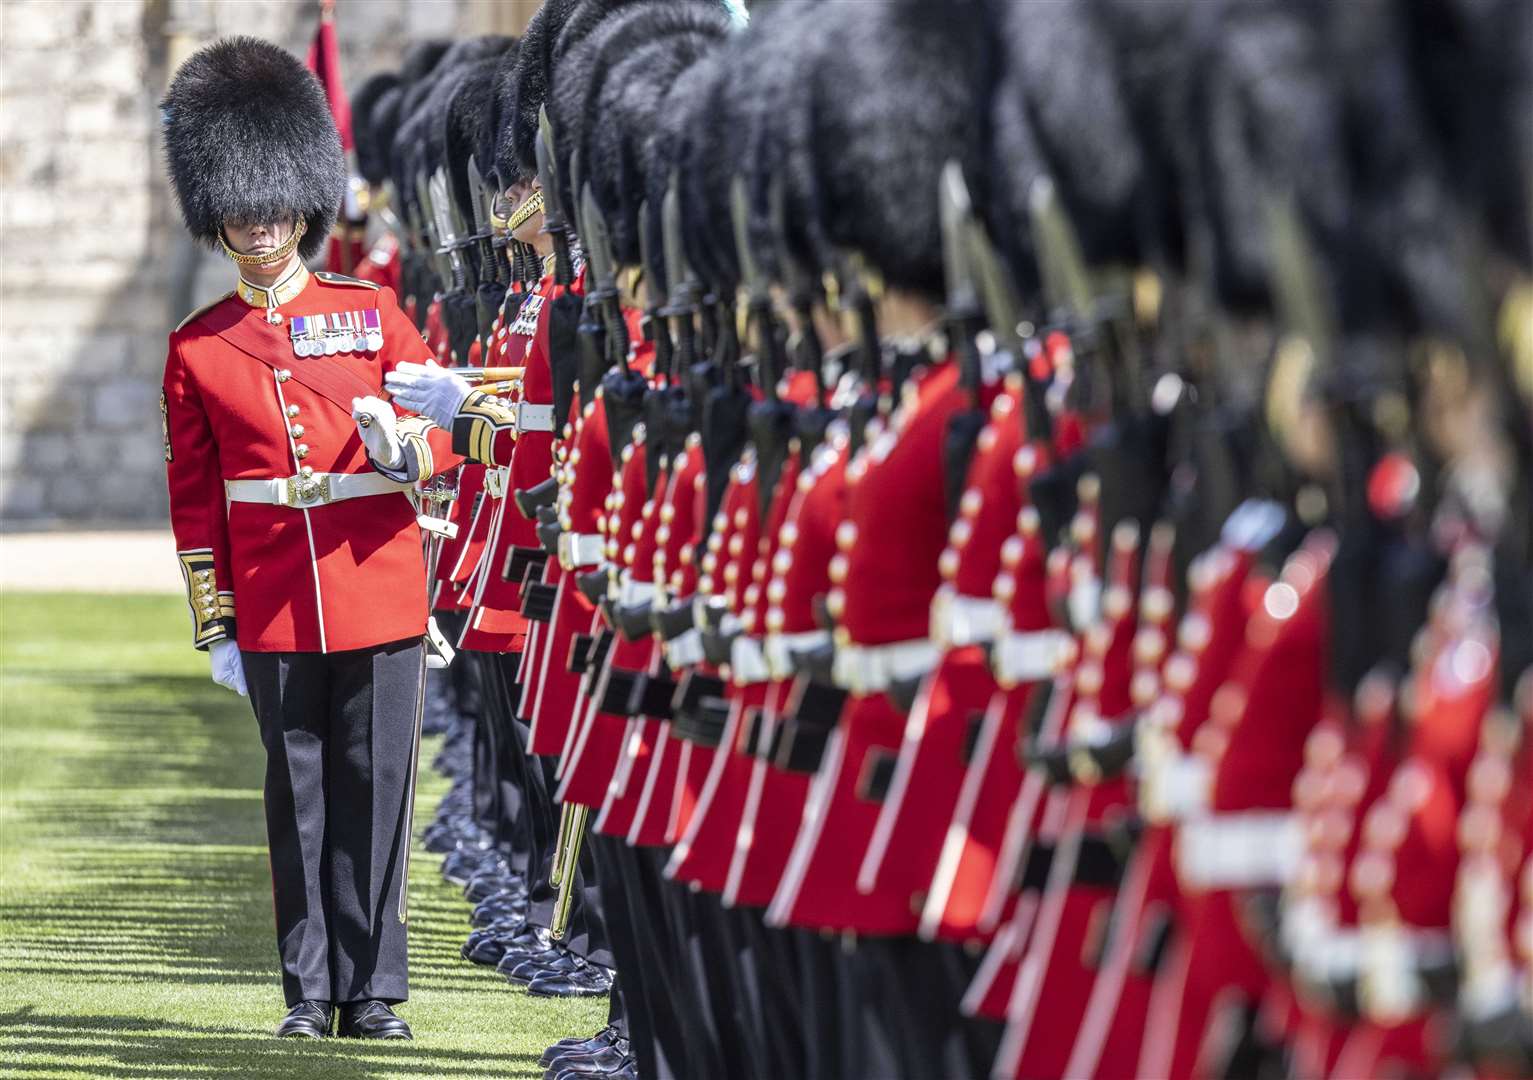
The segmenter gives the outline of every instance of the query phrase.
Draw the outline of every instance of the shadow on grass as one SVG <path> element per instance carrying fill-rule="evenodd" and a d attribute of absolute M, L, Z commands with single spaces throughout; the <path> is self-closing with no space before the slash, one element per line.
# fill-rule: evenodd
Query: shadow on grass
<path fill-rule="evenodd" d="M 0 1014 L 0 1033 L 10 1038 L 14 1056 L 3 1066 L 8 1075 L 59 1071 L 58 1058 L 82 1060 L 82 1067 L 124 1077 L 161 1077 L 195 1075 L 201 1077 L 248 1076 L 257 1071 L 289 1077 L 364 1078 L 391 1074 L 430 1077 L 466 1077 L 540 1074 L 535 1054 L 462 1051 L 410 1042 L 371 1042 L 331 1039 L 318 1046 L 308 1041 L 285 1042 L 246 1030 L 112 1016 L 52 1015 L 28 1008 Z M 52 1057 L 55 1061 L 27 1061 L 33 1055 Z"/>
<path fill-rule="evenodd" d="M 5 668 L 7 785 L 1 792 L 7 872 L 0 888 L 0 988 L 0 1070 L 3 1076 L 71 1072 L 130 1077 L 275 1075 L 328 1077 L 537 1075 L 536 1055 L 433 1045 L 429 1034 L 408 1045 L 331 1040 L 323 1048 L 274 1040 L 268 1033 L 281 1011 L 261 792 L 264 757 L 249 704 L 199 677 L 149 673 L 87 673 Z M 527 999 L 457 956 L 468 927 L 466 903 L 434 873 L 437 861 L 417 848 L 411 891 L 411 990 L 485 995 L 483 1002 L 464 1001 L 489 1025 L 505 1022 Z M 269 990 L 273 1011 L 253 1017 L 250 1027 L 218 1026 L 107 1014 L 97 995 L 103 987 L 142 987 L 150 997 L 164 986 Z M 72 994 L 83 1015 L 20 1006 L 41 989 Z M 416 821 L 426 821 L 442 784 L 423 775 Z"/>

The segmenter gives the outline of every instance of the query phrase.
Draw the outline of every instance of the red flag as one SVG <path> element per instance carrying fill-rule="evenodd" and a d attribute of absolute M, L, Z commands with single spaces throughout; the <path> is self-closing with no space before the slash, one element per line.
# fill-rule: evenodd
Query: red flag
<path fill-rule="evenodd" d="M 334 121 L 339 133 L 343 150 L 353 150 L 350 107 L 342 82 L 339 52 L 334 23 L 333 0 L 320 0 L 320 20 L 306 62 L 307 67 L 315 73 L 324 89 Z"/>

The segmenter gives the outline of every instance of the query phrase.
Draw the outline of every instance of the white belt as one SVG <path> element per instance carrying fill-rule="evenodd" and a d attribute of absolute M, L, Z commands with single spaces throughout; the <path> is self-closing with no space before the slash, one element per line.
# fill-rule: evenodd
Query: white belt
<path fill-rule="evenodd" d="M 568 532 L 561 532 L 558 537 L 557 543 L 559 564 L 566 572 L 601 563 L 604 551 L 604 538 L 599 534 L 584 534 Z"/>
<path fill-rule="evenodd" d="M 730 670 L 731 680 L 737 685 L 741 686 L 760 683 L 768 681 L 771 675 L 760 640 L 742 634 L 731 640 Z"/>
<path fill-rule="evenodd" d="M 1149 821 L 1161 823 L 1198 817 L 1206 814 L 1212 779 L 1211 763 L 1201 755 L 1183 753 L 1175 736 L 1142 720 L 1135 733 L 1135 758 L 1139 765 L 1140 782 L 1138 792 L 1141 811 Z"/>
<path fill-rule="evenodd" d="M 1201 889 L 1233 889 L 1286 883 L 1293 877 L 1304 850 L 1303 833 L 1297 816 L 1293 812 L 1268 810 L 1215 814 L 1182 822 L 1176 838 L 1176 859 L 1178 874 L 1184 884 Z"/>
<path fill-rule="evenodd" d="M 992 641 L 1000 634 L 1003 623 L 1003 609 L 993 599 L 961 595 L 948 587 L 939 590 L 932 603 L 930 622 L 930 635 L 939 646 L 951 649 Z"/>
<path fill-rule="evenodd" d="M 515 404 L 512 409 L 515 417 L 515 426 L 518 432 L 551 432 L 555 430 L 554 406 L 550 404 L 534 404 L 523 401 Z"/>
<path fill-rule="evenodd" d="M 837 646 L 833 662 L 833 681 L 841 688 L 856 694 L 870 694 L 886 690 L 896 681 L 908 680 L 924 675 L 936 665 L 940 655 L 937 646 L 928 639 L 916 639 L 882 646 Z"/>
<path fill-rule="evenodd" d="M 830 639 L 830 633 L 822 628 L 810 631 L 790 634 L 768 634 L 762 644 L 765 662 L 771 677 L 775 679 L 786 679 L 794 677 L 793 654 L 809 652 L 826 644 Z"/>
<path fill-rule="evenodd" d="M 692 627 L 663 644 L 664 652 L 667 664 L 673 671 L 685 667 L 693 666 L 702 662 L 704 657 L 700 632 Z"/>
<path fill-rule="evenodd" d="M 655 597 L 656 588 L 653 582 L 642 582 L 633 580 L 625 572 L 621 577 L 617 601 L 622 606 L 634 606 L 651 600 Z"/>
<path fill-rule="evenodd" d="M 993 667 L 998 681 L 1004 686 L 1013 686 L 1026 682 L 1039 681 L 1056 675 L 1060 659 L 1067 653 L 1072 638 L 1065 632 L 1058 629 L 1026 632 L 1008 631 L 998 637 L 993 656 Z"/>
<path fill-rule="evenodd" d="M 286 506 L 301 509 L 361 497 L 405 492 L 413 488 L 413 484 L 392 480 L 378 473 L 341 474 L 315 473 L 306 476 L 295 476 L 284 478 L 226 480 L 225 486 L 228 499 L 233 502 Z"/>

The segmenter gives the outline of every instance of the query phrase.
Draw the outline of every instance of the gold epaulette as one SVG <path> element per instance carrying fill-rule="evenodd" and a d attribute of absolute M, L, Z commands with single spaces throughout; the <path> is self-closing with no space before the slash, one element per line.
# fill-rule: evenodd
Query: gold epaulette
<path fill-rule="evenodd" d="M 209 311 L 224 301 L 235 295 L 232 289 L 194 310 L 189 314 L 175 327 L 175 331 L 179 331 L 201 315 Z"/>
<path fill-rule="evenodd" d="M 323 282 L 333 285 L 361 287 L 377 291 L 381 286 L 377 283 L 349 276 L 326 271 L 315 271 L 314 276 Z"/>

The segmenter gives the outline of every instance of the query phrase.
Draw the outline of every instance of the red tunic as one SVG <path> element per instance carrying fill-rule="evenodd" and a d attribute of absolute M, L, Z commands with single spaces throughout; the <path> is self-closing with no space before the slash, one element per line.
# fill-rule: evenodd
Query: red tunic
<path fill-rule="evenodd" d="M 372 495 L 303 508 L 226 501 L 225 480 L 289 478 L 308 466 L 316 473 L 369 474 L 373 472 L 351 414 L 302 383 L 255 359 L 192 317 L 170 336 L 162 400 L 172 527 L 188 583 L 199 647 L 232 634 L 249 651 L 335 651 L 362 648 L 421 635 L 426 623 L 426 582 L 415 509 L 403 493 Z M 279 307 L 285 322 L 293 316 L 378 310 L 385 342 L 380 350 L 304 358 L 289 353 L 275 358 L 284 369 L 320 364 L 341 365 L 381 388 L 384 374 L 403 361 L 422 362 L 430 355 L 417 332 L 401 312 L 392 291 L 352 279 L 311 277 L 298 295 Z M 423 474 L 455 464 L 446 434 L 417 421 L 408 425 Z M 204 570 L 211 570 L 217 591 L 217 619 L 208 619 L 196 593 Z M 232 294 L 197 314 L 221 314 L 222 304 L 242 308 L 241 322 L 265 320 L 265 314 Z"/>

